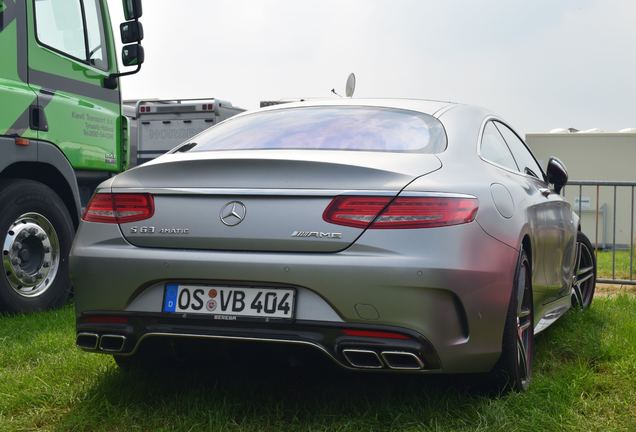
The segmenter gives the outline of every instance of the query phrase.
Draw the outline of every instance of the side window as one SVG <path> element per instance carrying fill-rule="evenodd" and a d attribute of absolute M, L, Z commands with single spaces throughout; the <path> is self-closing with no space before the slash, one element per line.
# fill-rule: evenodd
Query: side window
<path fill-rule="evenodd" d="M 81 5 L 79 0 L 35 0 L 35 13 L 37 33 L 38 40 L 43 44 L 77 59 L 85 60 L 86 56 L 86 51 L 84 39 L 84 30 Z"/>
<path fill-rule="evenodd" d="M 88 41 L 88 59 L 89 63 L 103 70 L 108 70 L 108 63 L 106 54 L 107 50 L 105 41 L 104 28 L 102 21 L 102 13 L 99 0 L 84 0 Z"/>
<path fill-rule="evenodd" d="M 41 44 L 81 61 L 86 62 L 100 69 L 108 70 L 104 30 L 102 19 L 102 13 L 99 0 L 34 0 L 37 39 Z M 84 15 L 81 13 L 84 6 Z M 85 22 L 87 30 L 85 33 Z"/>
<path fill-rule="evenodd" d="M 500 122 L 496 122 L 497 127 L 504 137 L 520 169 L 520 171 L 543 180 L 543 173 L 540 167 L 529 150 L 520 138 L 508 127 Z"/>
<path fill-rule="evenodd" d="M 480 153 L 482 157 L 488 161 L 499 165 L 514 171 L 518 171 L 518 168 L 507 145 L 502 136 L 492 122 L 488 122 L 484 130 L 480 148 Z"/>

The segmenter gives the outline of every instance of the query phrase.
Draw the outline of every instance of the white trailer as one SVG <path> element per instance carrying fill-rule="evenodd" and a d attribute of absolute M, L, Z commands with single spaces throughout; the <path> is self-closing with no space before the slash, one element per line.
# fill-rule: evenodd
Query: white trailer
<path fill-rule="evenodd" d="M 202 131 L 216 124 L 245 110 L 234 106 L 229 102 L 213 98 L 185 99 L 166 100 L 152 99 L 124 100 L 123 105 L 124 114 L 129 118 L 131 143 L 130 148 L 130 168 L 153 159 L 163 154 Z"/>

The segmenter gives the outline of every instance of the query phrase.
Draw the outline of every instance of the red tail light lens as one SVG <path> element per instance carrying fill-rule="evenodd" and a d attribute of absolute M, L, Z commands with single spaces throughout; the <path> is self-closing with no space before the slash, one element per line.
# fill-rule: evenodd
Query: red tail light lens
<path fill-rule="evenodd" d="M 390 197 L 375 197 L 339 196 L 332 201 L 323 214 L 323 219 L 329 223 L 360 228 L 379 229 L 397 229 L 441 227 L 466 223 L 473 221 L 478 209 L 478 201 L 474 198 L 444 197 L 399 197 L 394 200 Z"/>
<path fill-rule="evenodd" d="M 153 216 L 154 212 L 154 200 L 151 194 L 137 194 L 119 193 L 115 194 L 105 193 L 98 193 L 93 196 L 85 210 L 82 219 L 89 222 L 112 223 L 126 223 L 139 221 L 147 219 Z"/>
<path fill-rule="evenodd" d="M 354 196 L 339 196 L 334 198 L 326 209 L 323 214 L 323 219 L 328 222 L 339 225 L 361 228 L 366 228 L 376 217 L 391 201 L 392 197 L 376 197 Z"/>

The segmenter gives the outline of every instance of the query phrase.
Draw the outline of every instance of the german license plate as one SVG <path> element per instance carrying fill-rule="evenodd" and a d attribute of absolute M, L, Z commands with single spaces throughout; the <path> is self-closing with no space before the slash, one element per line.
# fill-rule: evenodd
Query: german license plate
<path fill-rule="evenodd" d="M 205 314 L 217 316 L 238 317 L 293 319 L 295 299 L 295 291 L 291 289 L 281 289 L 249 287 L 207 286 L 180 284 L 166 284 L 164 298 L 163 311 L 173 313 L 188 313 Z"/>

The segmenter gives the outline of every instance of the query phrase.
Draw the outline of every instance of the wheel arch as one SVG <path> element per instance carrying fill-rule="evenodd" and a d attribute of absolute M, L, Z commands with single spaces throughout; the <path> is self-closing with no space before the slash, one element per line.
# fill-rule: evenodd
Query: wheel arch
<path fill-rule="evenodd" d="M 2 159 L 0 163 L 0 179 L 24 179 L 37 181 L 50 187 L 56 192 L 67 208 L 72 219 L 75 229 L 79 224 L 81 207 L 77 182 L 74 171 L 69 161 L 56 146 L 45 142 L 31 141 L 30 145 L 23 149 L 13 143 L 13 139 L 0 137 L 0 141 L 11 141 L 2 145 Z"/>
<path fill-rule="evenodd" d="M 529 259 L 530 269 L 532 270 L 533 255 L 532 254 L 532 243 L 529 235 L 528 234 L 524 234 L 521 244 L 521 249 L 526 252 L 527 255 Z"/>

